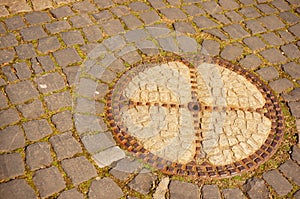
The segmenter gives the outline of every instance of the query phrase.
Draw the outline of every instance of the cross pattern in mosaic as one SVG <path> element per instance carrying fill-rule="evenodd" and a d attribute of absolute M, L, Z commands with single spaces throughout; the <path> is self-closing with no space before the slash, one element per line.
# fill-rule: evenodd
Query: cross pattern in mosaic
<path fill-rule="evenodd" d="M 248 170 L 252 170 L 272 156 L 279 144 L 283 133 L 283 118 L 281 110 L 276 98 L 265 84 L 255 76 L 247 71 L 222 60 L 206 58 L 193 64 L 183 59 L 174 60 L 170 57 L 170 61 L 166 61 L 145 64 L 141 63 L 124 73 L 119 80 L 115 83 L 108 96 L 107 111 L 107 117 L 116 139 L 121 146 L 134 155 L 166 173 L 170 174 L 189 175 L 201 177 L 227 177 Z"/>

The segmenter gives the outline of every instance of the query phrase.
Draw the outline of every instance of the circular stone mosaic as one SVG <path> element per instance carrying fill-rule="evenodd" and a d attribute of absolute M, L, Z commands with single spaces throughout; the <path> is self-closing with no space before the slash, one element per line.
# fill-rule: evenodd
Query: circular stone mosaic
<path fill-rule="evenodd" d="M 150 61 L 137 64 L 126 72 L 116 81 L 107 97 L 107 119 L 116 139 L 120 146 L 147 163 L 167 174 L 186 175 L 207 178 L 214 178 L 228 177 L 246 171 L 254 169 L 271 157 L 280 143 L 283 133 L 283 116 L 277 100 L 268 87 L 259 79 L 251 73 L 239 67 L 219 59 L 203 57 L 192 63 L 175 55 L 171 57 L 165 57 L 161 60 Z"/>

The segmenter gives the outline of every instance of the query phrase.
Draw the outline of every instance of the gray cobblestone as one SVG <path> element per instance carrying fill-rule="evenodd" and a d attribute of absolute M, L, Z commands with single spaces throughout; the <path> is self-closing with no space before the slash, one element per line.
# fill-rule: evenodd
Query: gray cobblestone
<path fill-rule="evenodd" d="M 103 10 L 103 11 L 98 12 L 100 13 L 96 13 L 92 15 L 94 18 L 96 20 L 101 23 L 108 21 L 108 20 L 113 18 L 113 17 L 112 13 L 107 10 Z"/>
<path fill-rule="evenodd" d="M 270 62 L 274 64 L 277 63 L 284 62 L 288 59 L 283 55 L 282 54 L 278 49 L 271 48 L 273 49 L 268 49 L 261 52 L 260 54 L 266 59 Z"/>
<path fill-rule="evenodd" d="M 121 5 L 119 6 L 117 6 L 110 9 L 112 13 L 116 15 L 117 17 L 121 17 L 128 14 L 130 11 L 130 10 L 127 6 Z"/>
<path fill-rule="evenodd" d="M 52 163 L 52 159 L 50 149 L 50 144 L 46 142 L 38 142 L 28 146 L 26 149 L 26 163 L 31 170 L 35 170 L 37 169 L 44 168 Z"/>
<path fill-rule="evenodd" d="M 226 26 L 223 28 L 232 38 L 236 39 L 243 38 L 249 36 L 249 33 L 248 32 L 244 30 L 242 26 L 238 24 L 234 24 L 232 25 Z"/>
<path fill-rule="evenodd" d="M 67 132 L 65 133 L 53 136 L 49 140 L 53 147 L 56 154 L 58 160 L 61 160 L 67 158 L 73 157 L 75 154 L 83 152 L 78 141 L 73 137 L 71 132 Z"/>
<path fill-rule="evenodd" d="M 263 177 L 269 185 L 273 187 L 273 188 L 279 196 L 283 196 L 289 193 L 292 189 L 293 188 L 291 184 L 280 174 L 278 170 L 272 170 L 263 174 Z"/>
<path fill-rule="evenodd" d="M 172 52 L 179 52 L 179 49 L 173 37 L 167 37 L 165 38 L 159 38 L 158 41 L 161 47 L 165 50 Z"/>
<path fill-rule="evenodd" d="M 92 199 L 104 198 L 107 199 L 117 199 L 123 196 L 123 193 L 119 186 L 111 179 L 106 177 L 99 180 L 94 180 L 91 185 L 88 196 Z"/>
<path fill-rule="evenodd" d="M 71 28 L 70 24 L 65 21 L 55 21 L 57 22 L 53 22 L 45 25 L 47 30 L 52 34 L 58 33 L 64 30 L 70 29 Z"/>
<path fill-rule="evenodd" d="M 0 37 L 0 48 L 4 48 L 17 45 L 18 44 L 18 40 L 17 42 L 15 35 L 13 33 L 9 33 L 5 35 Z"/>
<path fill-rule="evenodd" d="M 73 184 L 76 185 L 77 185 L 92 178 L 97 176 L 97 172 L 95 168 L 85 157 L 81 156 L 75 158 L 63 160 L 62 162 L 62 166 L 65 171 L 67 174 L 71 179 Z"/>
<path fill-rule="evenodd" d="M 62 38 L 64 42 L 67 46 L 70 46 L 78 44 L 84 44 L 84 40 L 81 34 L 78 30 L 73 31 L 65 32 L 61 33 L 62 37 Z"/>
<path fill-rule="evenodd" d="M 21 16 L 17 15 L 18 16 L 14 16 L 10 18 L 8 18 L 5 20 L 5 24 L 6 24 L 9 30 L 15 30 L 20 29 L 25 27 L 26 25 L 23 20 Z"/>
<path fill-rule="evenodd" d="M 32 44 L 22 44 L 24 45 L 20 45 L 16 47 L 15 47 L 17 54 L 20 59 L 26 59 L 34 57 L 36 57 L 36 54 L 34 48 Z"/>
<path fill-rule="evenodd" d="M 129 184 L 128 185 L 129 187 L 143 194 L 148 194 L 150 190 L 153 185 L 154 181 L 158 178 L 155 175 L 148 170 L 143 169 Z"/>
<path fill-rule="evenodd" d="M 11 84 L 7 85 L 6 90 L 6 92 L 8 96 L 12 103 L 17 104 L 22 103 L 28 100 L 33 98 L 37 98 L 39 94 L 30 81 L 23 81 L 15 84 Z"/>
<path fill-rule="evenodd" d="M 216 2 L 210 1 L 205 2 L 201 3 L 202 6 L 207 13 L 211 14 L 218 13 L 222 11 L 222 9 Z"/>
<path fill-rule="evenodd" d="M 197 185 L 191 183 L 183 182 L 175 180 L 172 180 L 169 187 L 170 193 L 170 199 L 181 199 L 183 198 L 196 199 L 200 198 L 200 191 L 198 186 L 197 188 Z"/>
<path fill-rule="evenodd" d="M 192 4 L 193 5 L 187 5 L 183 6 L 183 8 L 188 15 L 191 16 L 195 16 L 203 14 L 205 14 L 205 11 L 197 6 Z"/>
<path fill-rule="evenodd" d="M 17 179 L 5 183 L 1 183 L 0 186 L 0 196 L 6 199 L 12 199 L 21 198 L 32 199 L 36 198 L 36 195 L 33 189 L 28 185 L 24 179 Z"/>
<path fill-rule="evenodd" d="M 12 82 L 18 80 L 18 79 L 15 73 L 14 72 L 14 71 L 11 66 L 4 66 L 2 69 L 2 70 L 8 81 Z"/>
<path fill-rule="evenodd" d="M 76 80 L 76 78 L 79 68 L 79 66 L 74 66 L 70 67 L 65 67 L 63 70 L 64 74 L 66 75 L 67 81 L 69 86 L 73 86 Z"/>
<path fill-rule="evenodd" d="M 31 24 L 36 24 L 48 22 L 51 20 L 49 16 L 46 12 L 40 12 L 36 11 L 38 12 L 32 12 L 25 15 L 25 19 Z"/>
<path fill-rule="evenodd" d="M 97 9 L 94 4 L 93 4 L 88 1 L 84 1 L 82 2 L 78 2 L 74 3 L 72 7 L 73 9 L 78 11 L 82 13 L 87 13 L 95 11 L 97 11 Z"/>
<path fill-rule="evenodd" d="M 156 9 L 162 8 L 167 6 L 165 4 L 163 1 L 159 0 L 149 0 L 149 1 L 153 8 L 154 7 Z"/>
<path fill-rule="evenodd" d="M 250 20 L 245 22 L 246 26 L 250 31 L 251 29 L 252 34 L 256 34 L 261 33 L 266 31 L 266 30 L 258 21 L 254 20 Z"/>
<path fill-rule="evenodd" d="M 109 35 L 114 35 L 118 34 L 122 32 L 124 32 L 124 30 L 123 26 L 119 20 L 117 19 L 113 19 L 115 20 L 109 20 L 111 21 L 107 22 L 104 24 L 102 26 L 105 32 Z"/>
<path fill-rule="evenodd" d="M 99 26 L 94 25 L 96 26 L 91 26 L 83 28 L 83 31 L 86 37 L 90 42 L 94 42 L 99 40 L 103 38 L 102 33 L 102 31 L 97 27 Z"/>
<path fill-rule="evenodd" d="M 243 21 L 243 17 L 238 13 L 235 11 L 229 11 L 231 12 L 226 12 L 225 15 L 233 22 L 238 22 Z"/>
<path fill-rule="evenodd" d="M 299 113 L 300 109 L 300 103 L 298 102 L 289 102 L 288 104 L 291 110 L 293 116 L 296 117 L 300 117 L 300 111 Z"/>
<path fill-rule="evenodd" d="M 259 12 L 253 7 L 245 7 L 243 8 L 238 12 L 242 13 L 245 17 L 250 18 L 256 18 L 261 16 Z"/>
<path fill-rule="evenodd" d="M 89 152 L 93 154 L 96 152 L 104 150 L 108 148 L 116 145 L 116 144 L 111 134 L 112 133 L 100 133 L 93 135 L 88 135 L 81 138 L 83 139 L 81 139 L 83 143 Z"/>
<path fill-rule="evenodd" d="M 73 11 L 69 8 L 71 7 L 65 6 L 61 6 L 63 7 L 60 7 L 50 10 L 52 14 L 53 14 L 55 18 L 61 18 L 70 16 L 74 15 Z"/>
<path fill-rule="evenodd" d="M 25 146 L 25 141 L 24 134 L 22 130 L 19 126 L 10 126 L 0 131 L 0 151 L 2 152 L 6 152 L 14 150 L 18 148 L 21 148 Z"/>
<path fill-rule="evenodd" d="M 55 93 L 44 98 L 46 102 L 48 108 L 53 111 L 63 108 L 68 107 L 70 107 L 72 102 L 72 98 L 69 91 L 64 91 L 66 92 Z"/>
<path fill-rule="evenodd" d="M 115 177 L 121 180 L 126 180 L 132 173 L 136 173 L 139 168 L 141 167 L 141 163 L 140 163 L 136 160 L 127 157 L 117 162 L 117 164 L 111 171 L 110 169 L 110 174 L 111 174 Z"/>
<path fill-rule="evenodd" d="M 0 155 L 0 180 L 6 179 L 7 178 L 11 178 L 19 176 L 25 174 L 25 166 L 21 156 L 19 153 L 14 153 L 10 154 L 4 154 Z"/>
<path fill-rule="evenodd" d="M 116 147 L 112 147 L 98 153 L 93 155 L 92 157 L 94 160 L 98 165 L 101 168 L 111 165 L 112 163 L 122 159 L 125 158 L 125 154 L 119 147 L 115 146 Z"/>
<path fill-rule="evenodd" d="M 227 46 L 223 49 L 221 53 L 221 57 L 228 60 L 234 60 L 238 58 L 238 57 L 242 55 L 243 51 L 243 49 L 239 46 L 233 45 L 229 45 Z"/>
<path fill-rule="evenodd" d="M 194 20 L 194 21 L 199 28 L 209 28 L 218 26 L 218 24 L 210 19 L 204 16 L 197 16 L 199 17 L 195 17 Z"/>
<path fill-rule="evenodd" d="M 202 189 L 202 195 L 203 199 L 221 199 L 221 195 L 219 189 L 217 185 L 204 185 Z"/>
<path fill-rule="evenodd" d="M 290 27 L 289 29 L 290 33 L 291 31 L 295 36 L 300 37 L 300 30 L 299 32 L 300 28 L 300 23 L 298 23 L 295 25 Z"/>
<path fill-rule="evenodd" d="M 262 35 L 262 36 L 267 42 L 268 43 L 271 45 L 277 46 L 275 45 L 280 45 L 284 44 L 283 40 L 278 36 L 275 33 L 271 32 L 272 33 L 267 33 Z"/>
<path fill-rule="evenodd" d="M 293 145 L 292 152 L 291 156 L 293 160 L 297 161 L 298 164 L 300 164 L 300 148 L 295 145 L 294 147 Z"/>
<path fill-rule="evenodd" d="M 42 10 L 47 8 L 51 8 L 53 7 L 52 2 L 51 0 L 46 0 L 42 1 L 36 0 L 32 0 L 32 2 L 34 10 Z"/>
<path fill-rule="evenodd" d="M 25 28 L 21 30 L 20 31 L 20 32 L 22 36 L 25 41 L 29 41 L 39 39 L 47 36 L 46 32 L 45 32 L 41 26 L 30 26 L 32 27 Z"/>
<path fill-rule="evenodd" d="M 288 3 L 284 1 L 280 0 L 275 0 L 272 2 L 270 3 L 275 6 L 275 7 L 281 11 L 284 11 L 292 9 L 290 8 Z"/>
<path fill-rule="evenodd" d="M 143 25 L 141 21 L 135 16 L 131 14 L 130 15 L 122 16 L 121 18 L 129 30 L 130 29 L 134 29 Z"/>
<path fill-rule="evenodd" d="M 8 107 L 8 100 L 6 96 L 3 92 L 0 92 L 0 109 L 3 109 Z"/>
<path fill-rule="evenodd" d="M 41 197 L 44 198 L 45 198 L 53 194 L 62 190 L 66 187 L 62 176 L 58 169 L 56 167 L 52 166 L 52 167 L 36 171 L 33 177 L 33 181 L 35 185 L 39 191 Z"/>
<path fill-rule="evenodd" d="M 239 188 L 232 188 L 234 189 L 228 188 L 230 189 L 223 189 L 222 191 L 224 195 L 224 198 L 227 199 L 246 199 L 246 197 L 243 193 Z"/>
<path fill-rule="evenodd" d="M 17 63 L 13 65 L 14 69 L 16 70 L 16 74 L 19 79 L 22 80 L 29 79 L 31 77 L 32 73 L 31 71 L 25 62 L 19 62 L 21 63 Z"/>
<path fill-rule="evenodd" d="M 270 66 L 268 67 L 262 68 L 256 72 L 261 76 L 262 76 L 263 79 L 267 81 L 272 80 L 279 77 L 279 73 L 278 72 L 274 67 Z"/>
<path fill-rule="evenodd" d="M 299 58 L 300 56 L 300 54 L 299 47 L 298 47 L 294 44 L 288 44 L 281 47 L 282 51 L 283 49 L 284 54 L 288 56 L 288 57 L 292 59 L 297 58 Z"/>
<path fill-rule="evenodd" d="M 279 93 L 284 92 L 284 91 L 293 87 L 293 83 L 287 79 L 285 78 L 281 78 L 283 79 L 279 79 L 274 81 L 270 83 L 270 87 L 274 90 Z"/>
<path fill-rule="evenodd" d="M 142 2 L 133 2 L 129 4 L 130 9 L 137 12 L 146 11 L 150 9 L 150 7 L 144 3 Z"/>
<path fill-rule="evenodd" d="M 280 171 L 283 172 L 284 175 L 289 178 L 292 179 L 293 182 L 299 186 L 300 184 L 300 175 L 296 175 L 300 173 L 300 166 L 296 163 L 291 160 L 287 160 L 286 162 L 279 167 Z"/>
<path fill-rule="evenodd" d="M 77 132 L 80 134 L 91 132 L 104 132 L 108 129 L 107 128 L 102 119 L 95 116 L 89 115 L 76 114 L 75 117 L 75 124 Z"/>
<path fill-rule="evenodd" d="M 76 28 L 80 28 L 85 27 L 92 24 L 92 22 L 88 15 L 86 14 L 82 14 L 84 15 L 75 16 L 70 18 L 71 23 L 72 21 L 72 26 Z"/>
<path fill-rule="evenodd" d="M 38 44 L 38 48 L 37 48 L 40 52 L 45 53 L 52 52 L 58 50 L 61 46 L 61 45 L 56 37 L 52 36 L 54 37 L 50 37 L 44 38 L 39 40 Z"/>
<path fill-rule="evenodd" d="M 9 109 L 0 111 L 0 127 L 6 126 L 6 125 L 15 123 L 19 121 L 20 119 L 19 115 L 18 114 L 18 113 L 15 108 L 11 108 Z"/>
<path fill-rule="evenodd" d="M 184 52 L 197 52 L 198 48 L 198 44 L 197 44 L 196 40 L 195 40 L 192 38 L 184 36 L 179 36 L 177 37 L 178 47 Z"/>
<path fill-rule="evenodd" d="M 283 66 L 284 69 L 291 77 L 296 78 L 300 78 L 300 65 L 294 62 L 289 62 L 291 63 L 288 63 L 284 65 Z"/>
<path fill-rule="evenodd" d="M 249 37 L 251 38 L 246 38 L 243 40 L 244 42 L 250 49 L 255 50 L 263 49 L 266 45 L 259 37 Z"/>
<path fill-rule="evenodd" d="M 60 132 L 63 132 L 74 129 L 73 128 L 73 126 L 72 115 L 70 111 L 65 111 L 58 113 L 52 116 L 51 119 L 55 126 Z"/>
<path fill-rule="evenodd" d="M 113 0 L 94 0 L 94 3 L 100 7 L 101 8 L 106 8 L 110 7 L 114 5 L 112 1 Z"/>
<path fill-rule="evenodd" d="M 204 40 L 202 44 L 202 48 L 201 51 L 202 53 L 207 55 L 214 56 L 218 55 L 220 51 L 220 44 L 217 42 L 213 40 Z"/>
<path fill-rule="evenodd" d="M 53 73 L 49 73 L 45 75 L 39 77 L 34 81 L 37 83 L 39 91 L 43 93 L 47 93 L 59 90 L 65 87 L 64 81 L 62 76 L 58 73 L 57 72 Z"/>
<path fill-rule="evenodd" d="M 263 180 L 261 179 L 255 178 L 251 178 L 253 179 L 248 179 L 244 185 L 243 186 L 245 192 L 247 192 L 248 196 L 252 199 L 268 199 L 269 197 L 269 192 L 266 185 L 265 185 Z"/>
<path fill-rule="evenodd" d="M 272 7 L 267 4 L 259 4 L 255 6 L 263 13 L 268 14 L 276 13 L 277 11 L 276 9 Z"/>
<path fill-rule="evenodd" d="M 84 199 L 84 198 L 83 194 L 77 191 L 76 188 L 73 188 L 73 189 L 62 192 L 58 197 L 58 199 Z"/>
<path fill-rule="evenodd" d="M 159 11 L 169 19 L 171 20 L 175 20 L 186 19 L 187 16 L 179 9 L 177 8 L 166 8 L 162 9 Z"/>
<path fill-rule="evenodd" d="M 80 57 L 74 48 L 67 48 L 65 49 L 59 50 L 53 53 L 56 60 L 60 66 L 64 67 L 77 62 L 81 61 L 81 59 Z"/>
<path fill-rule="evenodd" d="M 160 20 L 160 16 L 153 10 L 151 10 L 147 12 L 140 13 L 140 17 L 141 19 L 145 24 L 146 25 L 150 25 Z"/>
<path fill-rule="evenodd" d="M 23 126 L 27 139 L 28 139 L 32 141 L 36 141 L 45 137 L 51 134 L 52 132 L 52 130 L 49 124 L 45 119 L 40 119 L 42 120 L 34 120 L 24 123 Z"/>
<path fill-rule="evenodd" d="M 195 31 L 194 27 L 190 24 L 186 22 L 176 22 L 174 23 L 175 31 L 176 31 L 184 33 L 188 33 L 193 34 L 195 33 Z"/>

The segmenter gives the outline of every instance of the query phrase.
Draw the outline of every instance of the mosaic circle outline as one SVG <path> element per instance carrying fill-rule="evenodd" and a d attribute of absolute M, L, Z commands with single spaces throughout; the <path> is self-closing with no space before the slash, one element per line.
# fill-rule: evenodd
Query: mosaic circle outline
<path fill-rule="evenodd" d="M 138 65 L 145 64 L 151 64 L 166 63 L 170 61 L 179 61 L 191 68 L 194 64 L 206 63 L 215 64 L 228 69 L 244 77 L 260 91 L 266 101 L 264 108 L 269 111 L 264 115 L 272 121 L 271 131 L 267 134 L 269 135 L 261 147 L 252 154 L 241 160 L 233 163 L 220 166 L 213 165 L 206 161 L 199 165 L 195 162 L 191 162 L 186 164 L 182 164 L 163 159 L 155 155 L 146 149 L 132 136 L 122 130 L 123 127 L 118 124 L 118 118 L 114 116 L 114 111 L 119 108 L 114 104 L 113 100 L 115 87 L 119 79 L 115 81 L 107 96 L 106 113 L 108 124 L 111 128 L 115 139 L 120 146 L 134 156 L 142 160 L 146 163 L 166 174 L 171 175 L 189 176 L 199 178 L 222 178 L 231 177 L 238 174 L 256 169 L 260 165 L 269 160 L 276 151 L 280 145 L 284 134 L 284 118 L 278 101 L 276 97 L 266 84 L 255 75 L 239 66 L 218 58 L 209 57 L 204 55 L 195 55 L 193 59 L 190 58 L 186 59 L 176 54 L 172 53 L 172 56 L 165 56 L 158 61 L 156 56 L 155 59 L 147 58 L 142 61 L 135 64 L 128 69 L 124 74 L 129 71 L 136 69 Z M 191 59 L 193 62 L 191 65 Z"/>

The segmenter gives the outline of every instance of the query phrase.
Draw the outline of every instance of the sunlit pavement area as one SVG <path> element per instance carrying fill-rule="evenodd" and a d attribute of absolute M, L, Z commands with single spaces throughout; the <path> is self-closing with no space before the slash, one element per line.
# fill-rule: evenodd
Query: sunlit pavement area
<path fill-rule="evenodd" d="M 0 194 L 0 198 L 10 199 L 25 198 L 92 198 L 114 199 L 153 198 L 157 199 L 208 198 L 238 199 L 245 198 L 300 198 L 300 146 L 299 142 L 300 122 L 300 40 L 300 2 L 296 0 L 227 0 L 211 1 L 189 0 L 88 0 L 84 1 L 66 0 L 0 0 Z"/>

